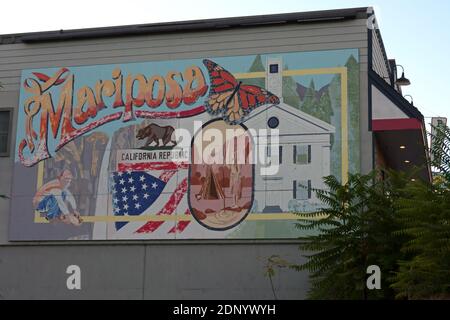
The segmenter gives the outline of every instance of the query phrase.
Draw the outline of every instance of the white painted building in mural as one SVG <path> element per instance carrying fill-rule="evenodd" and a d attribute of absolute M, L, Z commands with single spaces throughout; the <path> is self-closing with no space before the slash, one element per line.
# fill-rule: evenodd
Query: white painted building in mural
<path fill-rule="evenodd" d="M 261 169 L 267 165 L 258 161 L 255 167 L 255 188 L 254 211 L 266 213 L 273 213 L 294 211 L 298 210 L 307 211 L 312 208 L 317 202 L 313 188 L 323 188 L 323 177 L 330 175 L 330 160 L 331 136 L 335 131 L 334 127 L 297 109 L 281 102 L 280 105 L 268 107 L 267 113 L 261 112 L 252 117 L 246 122 L 251 128 L 262 129 L 269 127 L 273 123 L 279 123 L 279 149 L 272 148 L 269 143 L 266 147 L 267 159 L 271 165 L 279 163 L 279 167 L 276 174 L 270 175 L 261 174 Z"/>
<path fill-rule="evenodd" d="M 281 103 L 255 112 L 244 124 L 248 127 L 254 129 L 258 134 L 255 140 L 259 142 L 259 129 L 277 129 L 279 136 L 279 145 L 278 150 L 270 145 L 272 139 L 268 139 L 268 144 L 262 147 L 266 149 L 267 163 L 257 161 L 255 169 L 255 187 L 253 212 L 274 213 L 297 211 L 308 211 L 314 209 L 318 202 L 312 188 L 323 188 L 323 177 L 330 175 L 331 141 L 331 136 L 335 131 L 335 127 L 300 110 L 283 102 L 281 98 Z M 278 96 L 282 97 L 282 60 L 276 57 L 272 57 L 267 60 L 266 88 Z M 279 168 L 275 174 L 265 175 L 261 168 L 279 163 Z M 254 149 L 259 150 L 260 144 Z"/>

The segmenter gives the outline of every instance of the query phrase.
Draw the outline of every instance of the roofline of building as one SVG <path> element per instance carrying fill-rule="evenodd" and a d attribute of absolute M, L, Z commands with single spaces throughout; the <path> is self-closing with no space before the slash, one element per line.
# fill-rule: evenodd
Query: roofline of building
<path fill-rule="evenodd" d="M 107 27 L 52 31 L 12 34 L 0 35 L 0 44 L 27 43 L 32 43 L 48 41 L 78 40 L 83 39 L 126 36 L 180 32 L 222 29 L 251 27 L 297 23 L 306 23 L 354 19 L 366 19 L 368 16 L 368 7 L 303 12 L 266 15 L 248 16 L 212 19 L 157 23 Z"/>
<path fill-rule="evenodd" d="M 322 130 L 326 133 L 333 133 L 337 130 L 334 126 L 324 121 L 302 111 L 284 102 L 279 102 L 281 103 L 275 105 L 271 105 L 265 108 L 261 108 L 259 111 L 255 110 L 255 113 L 243 121 L 243 124 L 245 124 L 249 121 L 257 117 L 261 114 L 271 109 L 280 110 L 291 115 L 311 124 L 316 127 L 320 128 Z"/>

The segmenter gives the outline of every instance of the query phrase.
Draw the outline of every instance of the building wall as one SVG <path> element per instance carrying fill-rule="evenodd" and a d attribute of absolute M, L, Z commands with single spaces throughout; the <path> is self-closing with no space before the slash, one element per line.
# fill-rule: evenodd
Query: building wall
<path fill-rule="evenodd" d="M 138 244 L 54 245 L 10 246 L 0 247 L 0 299 L 168 299 L 275 299 L 268 277 L 263 276 L 267 257 L 276 254 L 297 263 L 302 262 L 296 245 L 289 243 L 282 244 L 254 243 L 224 245 L 220 242 L 198 245 L 189 243 L 165 244 Z M 273 278 L 275 294 L 278 299 L 305 299 L 307 284 L 307 274 L 281 268 Z M 66 290 L 66 267 L 75 264 L 81 268 L 81 290 Z"/>
<path fill-rule="evenodd" d="M 261 299 L 273 297 L 268 279 L 264 277 L 264 265 L 267 258 L 275 254 L 295 262 L 300 260 L 300 254 L 295 241 L 189 241 L 183 242 L 163 241 L 129 242 L 125 241 L 78 243 L 8 243 L 8 229 L 10 205 L 9 200 L 0 200 L 0 297 L 5 298 L 186 298 L 234 298 Z M 372 147 L 371 135 L 368 130 L 367 83 L 367 32 L 365 19 L 334 22 L 262 27 L 115 38 L 28 44 L 6 44 L 0 46 L 0 80 L 4 87 L 0 92 L 0 107 L 17 107 L 19 99 L 20 74 L 22 69 L 133 62 L 281 52 L 307 51 L 358 48 L 360 65 L 361 171 L 366 173 L 372 169 Z M 276 276 L 275 283 L 279 298 L 304 298 L 308 287 L 306 274 L 283 270 Z M 0 193 L 11 194 L 13 154 L 8 158 L 0 158 Z M 78 264 L 82 270 L 82 291 L 67 291 L 65 285 L 65 270 L 68 264 Z M 16 117 L 13 122 L 13 129 L 11 143 L 15 146 Z"/>
<path fill-rule="evenodd" d="M 389 75 L 390 73 L 390 69 L 384 48 L 379 33 L 375 29 L 370 31 L 372 35 L 372 69 L 381 77 L 387 82 L 390 83 L 390 79 Z"/>

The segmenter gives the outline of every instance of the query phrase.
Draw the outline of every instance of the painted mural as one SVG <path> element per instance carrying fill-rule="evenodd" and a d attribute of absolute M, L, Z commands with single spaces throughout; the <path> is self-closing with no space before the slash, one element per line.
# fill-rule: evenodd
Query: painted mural
<path fill-rule="evenodd" d="M 26 70 L 22 72 L 10 223 L 10 240 L 208 239 L 271 239 L 296 238 L 302 234 L 295 228 L 296 212 L 309 212 L 322 206 L 315 196 L 314 189 L 324 187 L 322 177 L 332 174 L 345 181 L 348 172 L 359 172 L 359 53 L 357 49 L 301 52 L 145 62 L 114 65 L 83 66 Z"/>

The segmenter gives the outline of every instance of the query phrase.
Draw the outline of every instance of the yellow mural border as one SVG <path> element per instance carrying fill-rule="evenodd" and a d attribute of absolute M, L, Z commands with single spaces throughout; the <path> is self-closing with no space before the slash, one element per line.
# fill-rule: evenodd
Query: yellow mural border
<path fill-rule="evenodd" d="M 289 76 L 321 75 L 330 74 L 338 74 L 341 78 L 341 163 L 342 184 L 346 184 L 348 180 L 349 161 L 348 154 L 348 71 L 346 67 L 336 67 L 332 68 L 307 69 L 287 70 L 283 71 L 282 76 Z M 99 222 L 131 222 L 154 221 L 191 221 L 195 219 L 190 215 L 151 215 L 129 216 L 82 216 L 83 222 L 88 222 L 92 223 Z M 292 220 L 297 220 L 301 218 L 297 215 L 292 213 L 250 213 L 245 220 L 250 221 Z M 238 73 L 233 75 L 238 79 L 243 79 L 266 78 L 266 72 L 251 72 L 249 73 Z M 37 184 L 37 190 L 43 185 L 44 164 L 42 160 L 38 165 Z M 35 211 L 34 223 L 49 223 L 44 217 L 41 217 L 39 211 Z"/>

